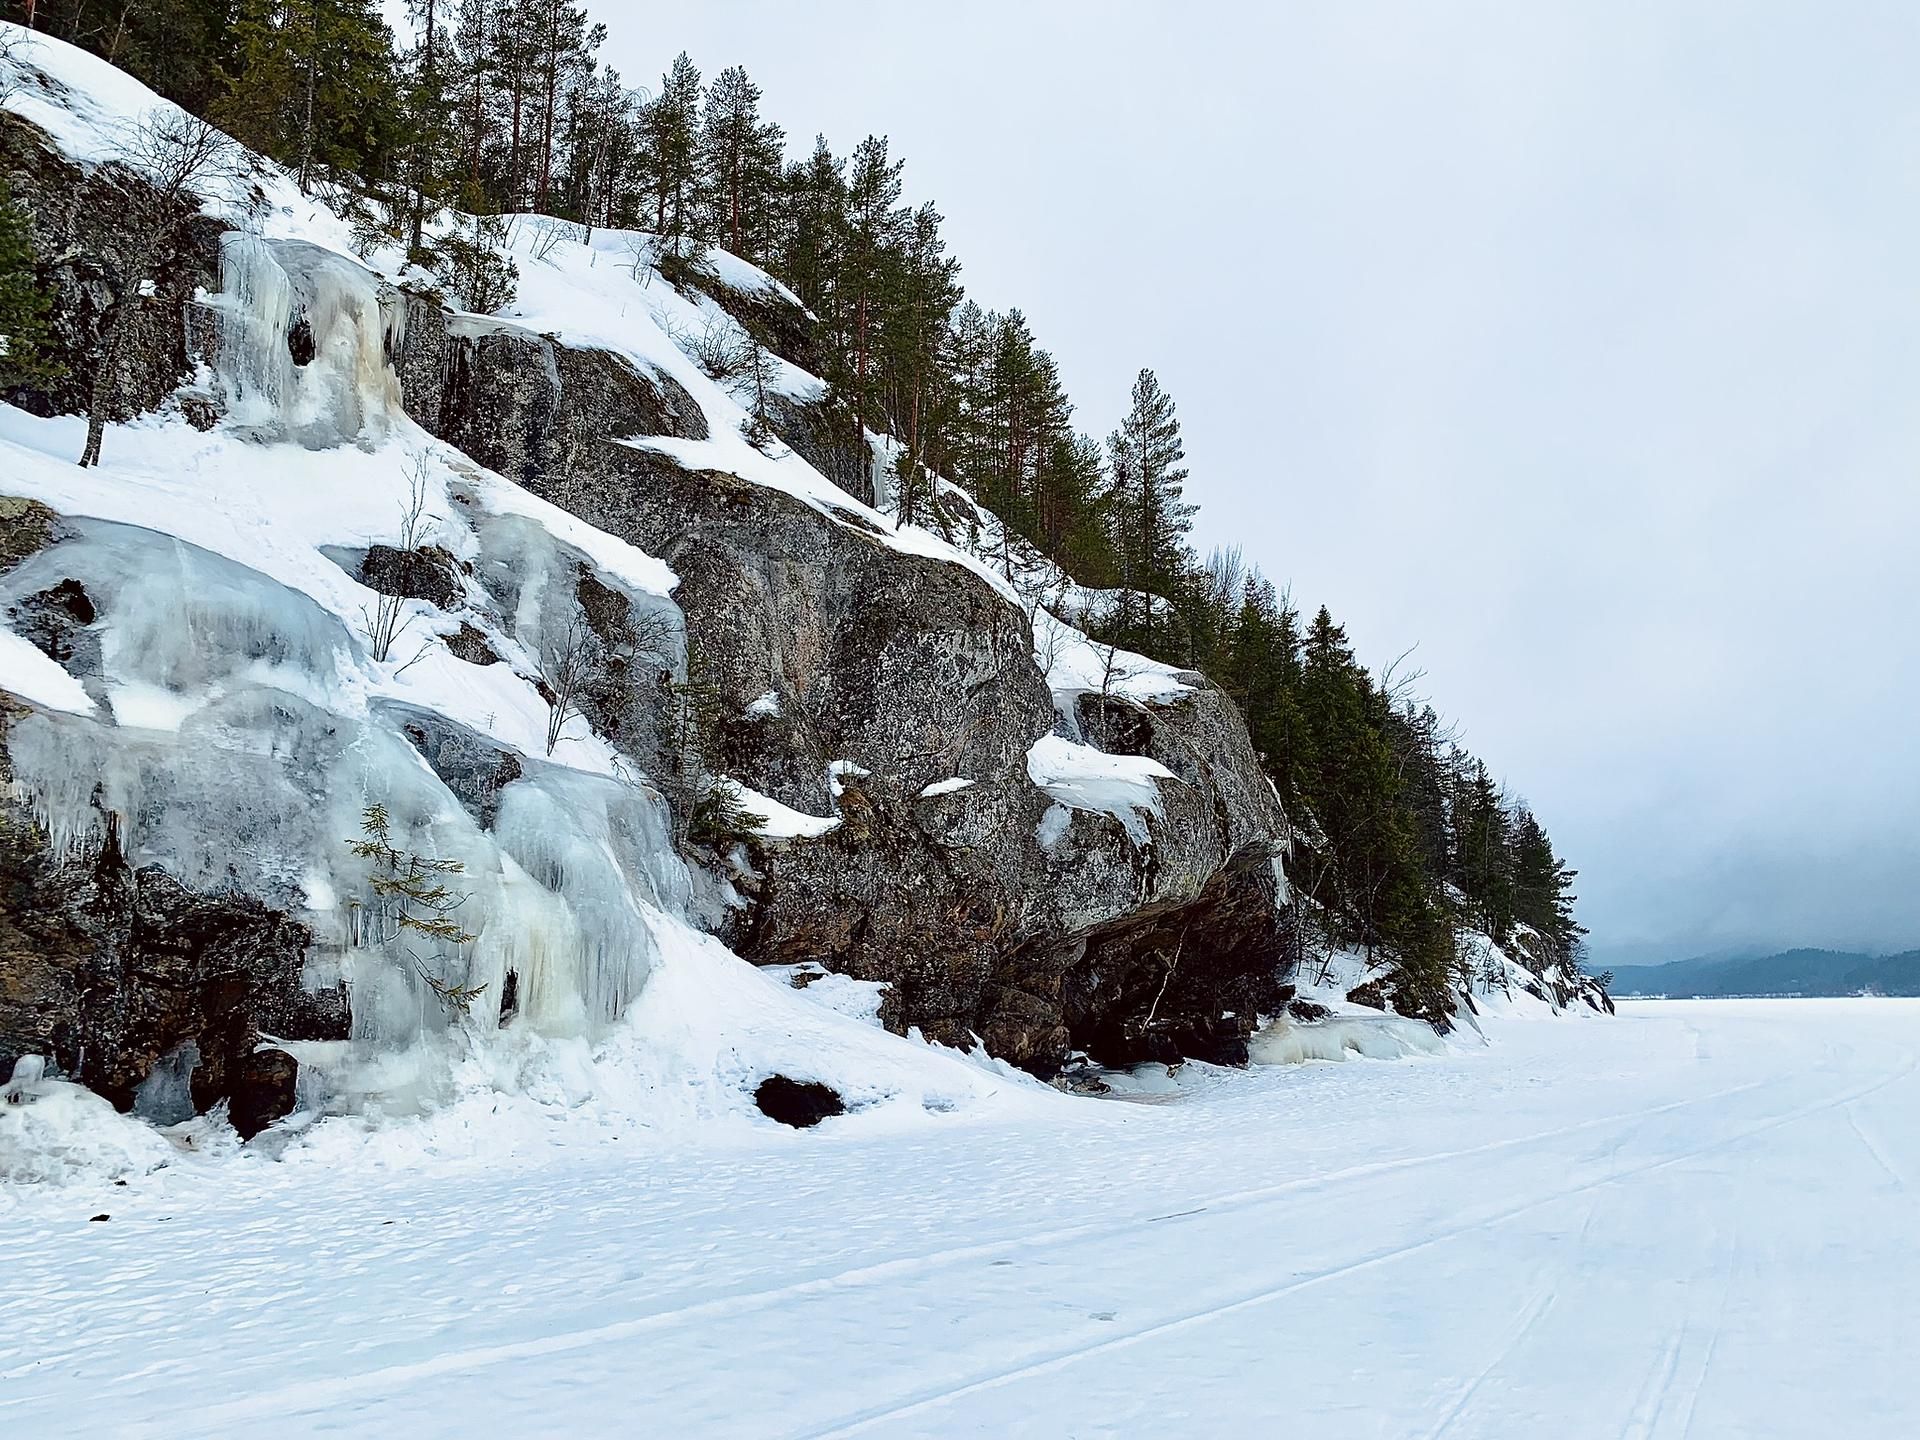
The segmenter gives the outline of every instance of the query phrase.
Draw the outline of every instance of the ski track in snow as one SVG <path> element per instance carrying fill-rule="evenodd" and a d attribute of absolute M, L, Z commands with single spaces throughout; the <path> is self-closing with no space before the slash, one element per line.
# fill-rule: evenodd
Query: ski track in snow
<path fill-rule="evenodd" d="M 1327 1438 L 1806 1436 L 1841 1422 L 1853 1438 L 1920 1434 L 1904 1346 L 1914 1275 L 1906 1172 L 1920 1153 L 1920 1003 L 1677 1002 L 1626 1006 L 1617 1022 L 1499 1022 L 1491 1049 L 1412 1061 L 1207 1072 L 1164 1106 L 1083 1103 L 880 1136 L 853 1124 L 714 1147 L 567 1144 L 496 1168 L 423 1155 L 213 1167 L 90 1192 L 0 1194 L 0 1424 L 10 1432 L 157 1436 L 401 1434 L 638 1432 L 698 1436 L 1235 1434 L 1288 1426 Z"/>
<path fill-rule="evenodd" d="M 840 1288 L 879 1286 L 956 1265 L 1002 1257 L 1047 1246 L 1130 1235 L 1154 1224 L 1271 1202 L 1298 1191 L 1319 1189 L 1397 1170 L 1439 1164 L 1532 1144 L 1600 1126 L 1627 1123 L 1754 1088 L 1757 1081 L 1694 1100 L 1680 1101 L 1484 1145 L 1369 1164 L 1253 1190 L 1218 1195 L 1191 1209 L 1118 1222 L 1033 1232 L 989 1244 L 960 1247 L 838 1272 L 769 1290 L 734 1295 L 590 1329 L 551 1335 L 525 1342 L 443 1354 L 423 1363 L 396 1366 L 345 1378 L 288 1387 L 195 1415 L 196 1424 L 219 1424 L 323 1406 L 350 1397 L 395 1390 L 419 1379 L 480 1369 L 490 1364 L 541 1357 L 634 1337 L 661 1327 L 694 1319 L 724 1319 Z M 173 1432 L 164 1426 L 135 1433 L 159 1435 Z"/>
<path fill-rule="evenodd" d="M 1085 1358 L 1138 1344 L 1142 1341 L 1267 1303 L 1358 1271 L 1399 1260 L 1474 1231 L 1496 1226 L 1547 1204 L 1698 1157 L 1808 1116 L 1845 1106 L 1909 1076 L 1917 1066 L 1911 1062 L 1899 1072 L 1860 1089 L 1809 1106 L 1677 1156 L 1611 1173 L 1595 1181 L 1554 1191 L 1498 1213 L 1432 1235 L 1411 1244 L 1392 1247 L 1347 1264 L 1213 1306 L 1181 1314 L 1096 1344 L 1067 1350 L 887 1410 L 873 1412 L 823 1430 L 808 1432 L 807 1440 L 822 1440 L 869 1431 L 877 1421 L 903 1417 L 977 1391 L 1025 1377 L 1053 1371 Z M 1675 1331 L 1659 1358 L 1627 1434 L 1651 1436 L 1670 1389 L 1686 1337 L 1685 1325 Z M 1636 1418 L 1642 1410 L 1651 1410 L 1646 1421 Z"/>

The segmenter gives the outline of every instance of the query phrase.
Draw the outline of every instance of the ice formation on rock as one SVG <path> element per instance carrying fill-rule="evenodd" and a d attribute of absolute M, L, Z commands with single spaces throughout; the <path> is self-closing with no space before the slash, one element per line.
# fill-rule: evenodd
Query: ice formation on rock
<path fill-rule="evenodd" d="M 397 292 L 355 262 L 317 246 L 294 240 L 269 240 L 235 230 L 223 237 L 221 247 L 222 291 L 208 301 L 218 318 L 214 371 L 231 422 L 259 438 L 292 440 L 316 448 L 351 441 L 375 442 L 384 438 L 400 406 L 399 382 L 389 361 L 404 340 L 406 310 Z"/>

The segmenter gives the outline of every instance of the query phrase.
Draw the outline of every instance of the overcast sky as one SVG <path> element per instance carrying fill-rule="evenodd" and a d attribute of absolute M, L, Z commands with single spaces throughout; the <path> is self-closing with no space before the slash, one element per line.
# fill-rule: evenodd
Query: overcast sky
<path fill-rule="evenodd" d="M 1021 306 L 1060 364 L 1084 429 L 1103 436 L 1118 419 L 1132 372 L 1151 365 L 1180 404 L 1203 545 L 1234 542 L 1307 607 L 1327 603 L 1375 665 L 1416 642 L 1430 697 L 1541 817 L 1581 875 L 1582 913 L 1602 960 L 1741 944 L 1920 947 L 1920 393 L 1920 4 L 1878 4 L 1173 4 L 731 0 L 667 7 L 597 3 L 613 64 L 648 86 L 681 47 L 709 74 L 744 63 L 797 146 L 822 129 L 842 154 L 871 130 L 906 157 L 909 198 L 939 203 L 970 294 L 991 307 Z"/>

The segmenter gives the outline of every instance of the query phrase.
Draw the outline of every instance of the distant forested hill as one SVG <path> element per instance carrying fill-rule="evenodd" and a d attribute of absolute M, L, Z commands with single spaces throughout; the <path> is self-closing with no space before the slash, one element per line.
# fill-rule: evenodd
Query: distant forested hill
<path fill-rule="evenodd" d="M 1825 950 L 1797 949 L 1757 958 L 1699 958 L 1655 966 L 1622 967 L 1615 970 L 1612 991 L 1616 996 L 1647 996 L 1700 997 L 1742 995 L 1845 996 L 1866 992 L 1897 996 L 1920 996 L 1920 950 L 1884 956 Z"/>

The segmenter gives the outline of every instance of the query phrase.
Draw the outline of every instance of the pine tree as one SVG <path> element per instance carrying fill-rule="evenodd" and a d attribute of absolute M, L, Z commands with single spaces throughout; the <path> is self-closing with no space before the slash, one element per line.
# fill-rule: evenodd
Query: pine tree
<path fill-rule="evenodd" d="M 539 131 L 536 146 L 537 183 L 533 208 L 542 213 L 550 213 L 558 125 L 563 97 L 595 67 L 595 53 L 605 39 L 605 26 L 589 23 L 583 9 L 569 0 L 535 0 L 533 31 L 535 38 L 536 75 Z M 693 82 L 697 93 L 697 71 Z"/>
<path fill-rule="evenodd" d="M 721 72 L 708 89 L 698 137 L 709 232 L 721 238 L 730 252 L 756 262 L 766 255 L 774 219 L 773 213 L 783 169 L 784 133 L 779 126 L 760 118 L 761 91 L 737 65 Z"/>
<path fill-rule="evenodd" d="M 1133 387 L 1130 412 L 1109 441 L 1113 491 L 1114 542 L 1128 599 L 1122 621 L 1129 634 L 1137 633 L 1146 647 L 1153 644 L 1155 597 L 1170 595 L 1181 572 L 1194 506 L 1182 502 L 1183 488 L 1189 473 L 1179 464 L 1185 458 L 1174 404 L 1150 369 L 1142 369 Z"/>
<path fill-rule="evenodd" d="M 1034 540 L 1044 553 L 1084 584 L 1103 587 L 1113 578 L 1107 542 L 1105 451 L 1096 439 L 1070 431 L 1063 422 L 1046 440 L 1040 466 L 1040 511 Z"/>

